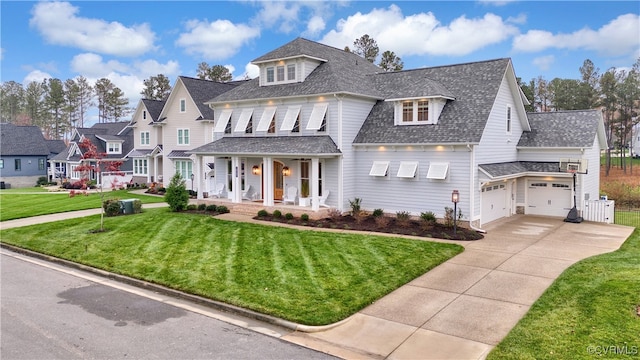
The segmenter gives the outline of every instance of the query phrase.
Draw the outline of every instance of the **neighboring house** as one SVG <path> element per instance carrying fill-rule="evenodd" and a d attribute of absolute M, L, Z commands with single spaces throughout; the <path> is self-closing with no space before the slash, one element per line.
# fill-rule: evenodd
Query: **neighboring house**
<path fill-rule="evenodd" d="M 0 180 L 5 187 L 30 187 L 35 186 L 39 178 L 47 175 L 47 160 L 59 147 L 59 142 L 51 142 L 45 139 L 39 127 L 35 126 L 19 126 L 7 123 L 0 123 Z"/>
<path fill-rule="evenodd" d="M 203 145 L 214 140 L 212 130 L 215 111 L 205 104 L 206 101 L 236 87 L 245 81 L 224 83 L 187 77 L 179 76 L 175 83 L 169 96 L 166 101 L 141 100 L 133 116 L 129 126 L 134 130 L 135 148 L 126 156 L 132 159 L 135 182 L 158 182 L 167 186 L 174 173 L 179 172 L 187 181 L 189 187 L 193 186 L 190 176 L 195 173 L 194 166 L 194 156 L 185 152 L 191 149 Z M 203 179 L 207 174 L 202 173 Z"/>
<path fill-rule="evenodd" d="M 89 128 L 77 128 L 73 131 L 69 145 L 66 150 L 51 159 L 53 175 L 58 179 L 65 179 L 71 182 L 79 181 L 84 175 L 75 169 L 83 162 L 89 161 L 91 165 L 96 165 L 96 159 L 82 160 L 84 149 L 80 148 L 79 144 L 83 139 L 87 139 L 96 146 L 98 153 L 105 154 L 102 161 L 122 161 L 123 163 L 120 169 L 126 175 L 118 176 L 108 173 L 97 174 L 93 171 L 89 176 L 90 180 L 95 180 L 97 184 L 102 184 L 106 187 L 111 187 L 115 185 L 129 182 L 132 178 L 132 163 L 124 156 L 133 149 L 133 132 L 128 126 L 129 122 L 116 122 L 112 123 L 98 123 Z"/>

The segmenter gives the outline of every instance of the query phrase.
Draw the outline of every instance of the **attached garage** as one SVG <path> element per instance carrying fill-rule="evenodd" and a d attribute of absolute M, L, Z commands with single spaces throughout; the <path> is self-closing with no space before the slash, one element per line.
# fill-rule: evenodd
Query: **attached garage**
<path fill-rule="evenodd" d="M 550 181 L 532 179 L 527 182 L 527 201 L 526 214 L 564 217 L 567 215 L 572 205 L 572 188 L 571 181 L 560 180 Z"/>
<path fill-rule="evenodd" d="M 510 215 L 509 210 L 508 192 L 506 184 L 502 183 L 501 184 L 487 185 L 482 188 L 482 199 L 481 197 L 482 207 L 481 222 L 484 224 Z"/>

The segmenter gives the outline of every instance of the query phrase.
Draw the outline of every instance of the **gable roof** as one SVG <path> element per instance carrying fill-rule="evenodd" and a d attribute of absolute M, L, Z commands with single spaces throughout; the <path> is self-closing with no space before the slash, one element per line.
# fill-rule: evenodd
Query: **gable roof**
<path fill-rule="evenodd" d="M 270 60 L 280 60 L 288 58 L 301 57 L 314 58 L 323 62 L 309 74 L 303 82 L 263 86 L 259 86 L 259 77 L 251 80 L 232 90 L 210 99 L 207 103 L 216 104 L 235 101 L 255 101 L 255 100 L 330 94 L 339 93 L 352 94 L 379 99 L 383 98 L 382 94 L 376 87 L 372 78 L 367 76 L 383 71 L 382 69 L 353 53 L 301 38 L 297 38 L 291 42 L 253 61 L 262 62 Z"/>
<path fill-rule="evenodd" d="M 179 81 L 183 83 L 187 91 L 198 108 L 198 109 L 203 119 L 214 120 L 214 112 L 205 102 L 218 95 L 229 91 L 245 81 L 237 82 L 220 82 L 200 79 L 183 76 L 179 76 Z"/>
<path fill-rule="evenodd" d="M 600 146 L 602 149 L 606 148 L 606 138 L 604 132 L 604 127 L 601 110 L 575 110 L 571 111 L 543 112 L 526 113 L 531 125 L 531 131 L 523 133 L 519 141 L 517 146 L 521 148 L 591 148 L 597 135 L 600 141 Z"/>
<path fill-rule="evenodd" d="M 417 96 L 438 95 L 455 98 L 455 101 L 448 101 L 441 113 L 437 124 L 413 126 L 394 126 L 394 103 L 389 101 L 378 101 L 368 116 L 355 139 L 353 144 L 410 144 L 479 143 L 502 81 L 511 65 L 510 58 L 492 60 L 387 73 L 375 74 L 377 86 L 385 93 L 385 98 L 407 98 Z"/>
<path fill-rule="evenodd" d="M 109 141 L 115 141 L 122 142 L 121 149 L 121 154 L 106 154 L 105 159 L 117 159 L 124 158 L 126 154 L 133 149 L 133 133 L 128 122 L 116 122 L 114 123 L 96 123 L 90 128 L 77 128 L 75 131 L 74 141 L 79 141 L 82 137 L 87 138 L 90 142 L 96 146 L 96 150 L 101 153 L 107 153 L 106 142 Z M 53 159 L 57 160 L 61 157 L 58 156 Z M 72 147 L 77 145 L 71 144 Z M 66 153 L 65 158 L 69 155 Z"/>
<path fill-rule="evenodd" d="M 141 100 L 148 112 L 148 114 L 151 118 L 152 121 L 157 121 L 166 102 L 165 100 L 157 100 L 143 99 Z"/>
<path fill-rule="evenodd" d="M 492 179 L 500 179 L 518 176 L 522 176 L 531 173 L 558 173 L 560 168 L 559 162 L 543 162 L 521 161 L 517 161 L 513 162 L 509 162 L 489 164 L 480 164 L 479 167 L 482 172 Z"/>
<path fill-rule="evenodd" d="M 17 126 L 13 124 L 5 123 L 0 123 L 0 154 L 4 156 L 48 156 L 50 153 L 47 143 L 39 127 L 35 126 Z"/>
<path fill-rule="evenodd" d="M 62 140 L 46 140 L 46 143 L 49 150 L 50 154 L 54 155 L 59 153 L 64 152 L 67 146 L 65 142 Z"/>

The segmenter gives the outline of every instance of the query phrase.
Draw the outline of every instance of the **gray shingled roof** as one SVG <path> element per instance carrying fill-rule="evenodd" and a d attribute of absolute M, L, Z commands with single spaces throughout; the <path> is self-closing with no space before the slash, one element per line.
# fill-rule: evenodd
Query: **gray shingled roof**
<path fill-rule="evenodd" d="M 180 76 L 181 80 L 185 86 L 191 97 L 197 106 L 204 119 L 214 120 L 214 112 L 205 102 L 221 94 L 229 91 L 233 89 L 243 82 L 227 82 L 225 83 L 188 77 Z"/>
<path fill-rule="evenodd" d="M 506 73 L 510 60 L 506 58 L 479 62 L 386 73 L 376 75 L 376 84 L 381 90 L 388 89 L 385 93 L 385 98 L 411 97 L 420 93 L 422 85 L 425 93 L 438 92 L 454 97 L 455 101 L 448 101 L 441 114 L 437 124 L 429 125 L 394 126 L 394 106 L 392 102 L 378 101 L 365 121 L 354 141 L 355 144 L 432 144 L 455 143 L 479 143 L 502 80 Z M 426 80 L 420 83 L 420 79 Z"/>
<path fill-rule="evenodd" d="M 64 152 L 67 146 L 65 142 L 62 140 L 46 140 L 46 143 L 49 150 L 50 154 L 54 155 L 59 153 Z"/>
<path fill-rule="evenodd" d="M 559 172 L 559 162 L 541 162 L 519 161 L 511 162 L 488 164 L 482 164 L 478 166 L 487 173 L 490 177 L 495 178 L 531 172 L 542 172 L 546 173 Z"/>
<path fill-rule="evenodd" d="M 301 38 L 297 38 L 291 42 L 255 60 L 260 61 L 275 59 L 279 59 L 304 55 L 327 60 L 310 73 L 305 81 L 299 83 L 264 86 L 260 87 L 258 77 L 234 89 L 209 100 L 214 103 L 245 100 L 262 99 L 270 99 L 282 97 L 304 96 L 335 93 L 349 93 L 383 99 L 382 93 L 376 88 L 373 78 L 367 75 L 374 74 L 383 70 L 355 54 L 346 52 L 342 50 Z"/>
<path fill-rule="evenodd" d="M 336 156 L 342 154 L 332 139 L 328 136 L 297 136 L 295 137 L 225 137 L 205 145 L 193 149 L 188 153 L 203 154 L 213 154 L 218 155 L 222 154 L 247 155 L 259 154 L 262 156 L 271 154 L 276 155 L 308 155 L 318 156 L 327 155 Z"/>
<path fill-rule="evenodd" d="M 142 101 L 148 112 L 149 117 L 150 116 L 152 121 L 157 121 L 163 108 L 167 101 L 163 100 L 158 100 L 142 99 Z"/>
<path fill-rule="evenodd" d="M 5 123 L 0 123 L 0 154 L 8 156 L 49 156 L 50 152 L 45 139 L 39 127 L 35 126 L 17 126 L 13 124 Z"/>
<path fill-rule="evenodd" d="M 574 111 L 543 112 L 535 113 L 526 113 L 531 126 L 531 132 L 527 132 L 523 133 L 518 143 L 518 147 L 564 147 L 573 148 L 592 147 L 597 134 L 599 122 L 602 116 L 600 111 L 596 110 L 578 110 Z"/>
<path fill-rule="evenodd" d="M 172 150 L 168 155 L 169 158 L 186 158 L 190 157 L 191 154 L 184 150 Z"/>

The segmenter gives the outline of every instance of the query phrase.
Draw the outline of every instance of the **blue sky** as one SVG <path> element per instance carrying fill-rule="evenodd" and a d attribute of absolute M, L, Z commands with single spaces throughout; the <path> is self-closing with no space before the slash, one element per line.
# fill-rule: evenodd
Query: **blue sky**
<path fill-rule="evenodd" d="M 628 68 L 640 57 L 640 3 L 636 1 L 349 1 L 97 1 L 61 2 L 4 1 L 0 2 L 0 81 L 17 81 L 24 85 L 50 77 L 64 80 L 82 75 L 92 81 L 106 76 L 123 90 L 133 106 L 137 103 L 144 79 L 159 73 L 167 75 L 173 84 L 178 75 L 195 76 L 199 62 L 229 66 L 235 78 L 256 76 L 256 68 L 249 64 L 252 60 L 298 37 L 303 37 L 340 48 L 352 46 L 353 40 L 366 33 L 377 40 L 381 52 L 391 50 L 401 57 L 407 69 L 507 57 L 513 58 L 516 75 L 527 81 L 538 76 L 546 78 L 579 78 L 579 68 L 585 59 L 591 59 L 602 72 L 611 67 Z"/>

